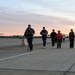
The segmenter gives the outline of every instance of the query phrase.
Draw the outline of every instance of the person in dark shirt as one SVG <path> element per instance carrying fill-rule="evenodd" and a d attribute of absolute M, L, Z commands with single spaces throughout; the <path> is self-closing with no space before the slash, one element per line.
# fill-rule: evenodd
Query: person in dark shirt
<path fill-rule="evenodd" d="M 41 33 L 42 37 L 43 43 L 43 47 L 44 49 L 46 45 L 46 41 L 48 32 L 45 28 L 44 26 L 42 31 L 41 29 L 40 35 Z"/>
<path fill-rule="evenodd" d="M 69 38 L 70 44 L 70 48 L 73 48 L 74 46 L 74 33 L 72 28 L 71 31 L 69 33 Z"/>
<path fill-rule="evenodd" d="M 32 29 L 30 24 L 29 24 L 27 29 L 25 31 L 24 35 L 27 39 L 28 45 L 30 49 L 30 51 L 33 50 L 33 43 L 32 45 L 33 39 L 33 35 L 35 34 L 35 30 L 33 28 Z"/>
<path fill-rule="evenodd" d="M 50 35 L 52 44 L 52 47 L 54 47 L 56 40 L 56 33 L 54 29 L 53 29 Z"/>

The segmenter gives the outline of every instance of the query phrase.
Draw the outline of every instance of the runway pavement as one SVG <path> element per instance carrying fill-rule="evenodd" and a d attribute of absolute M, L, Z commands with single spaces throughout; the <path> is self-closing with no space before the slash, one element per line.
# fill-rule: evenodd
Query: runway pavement
<path fill-rule="evenodd" d="M 66 41 L 62 43 L 62 45 L 61 49 L 57 49 L 56 46 L 56 44 L 54 48 L 51 47 L 51 43 L 47 44 L 46 48 L 44 49 L 42 49 L 42 45 L 41 44 L 37 45 L 34 45 L 34 50 L 31 52 L 27 51 L 27 47 L 25 46 L 18 46 L 6 48 L 1 48 L 0 51 L 0 75 L 75 75 L 75 48 L 71 49 L 69 47 L 69 41 Z"/>

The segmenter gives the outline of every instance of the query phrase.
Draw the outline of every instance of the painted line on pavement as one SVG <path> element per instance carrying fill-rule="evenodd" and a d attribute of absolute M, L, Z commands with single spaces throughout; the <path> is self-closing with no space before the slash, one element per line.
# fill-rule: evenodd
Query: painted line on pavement
<path fill-rule="evenodd" d="M 3 60 L 11 59 L 17 57 L 18 57 L 29 54 L 38 52 L 39 51 L 41 50 L 37 50 L 38 51 L 34 51 L 21 54 L 13 56 L 0 59 L 0 61 L 5 61 Z M 42 50 L 44 49 L 40 49 Z"/>

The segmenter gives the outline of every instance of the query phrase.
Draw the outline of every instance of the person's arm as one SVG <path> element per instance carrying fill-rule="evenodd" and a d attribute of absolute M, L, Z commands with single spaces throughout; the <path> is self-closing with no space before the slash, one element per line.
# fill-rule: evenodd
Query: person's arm
<path fill-rule="evenodd" d="M 46 29 L 46 35 L 48 35 L 48 31 Z"/>
<path fill-rule="evenodd" d="M 42 31 L 40 33 L 42 36 Z"/>
<path fill-rule="evenodd" d="M 33 34 L 35 34 L 35 30 L 33 30 Z"/>
<path fill-rule="evenodd" d="M 24 36 L 27 36 L 28 32 L 27 28 L 24 33 Z"/>
<path fill-rule="evenodd" d="M 32 36 L 33 35 L 35 34 L 35 30 L 33 28 L 31 31 Z"/>

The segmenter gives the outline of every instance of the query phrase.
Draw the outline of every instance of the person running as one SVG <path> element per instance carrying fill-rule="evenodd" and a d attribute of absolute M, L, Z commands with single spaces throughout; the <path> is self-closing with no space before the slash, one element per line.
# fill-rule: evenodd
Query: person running
<path fill-rule="evenodd" d="M 52 44 L 52 48 L 53 47 L 55 46 L 56 38 L 56 33 L 54 29 L 53 29 L 50 35 Z"/>
<path fill-rule="evenodd" d="M 69 38 L 70 44 L 70 48 L 73 48 L 74 46 L 74 33 L 72 28 L 71 31 L 69 33 Z"/>
<path fill-rule="evenodd" d="M 44 49 L 46 45 L 46 41 L 48 32 L 45 28 L 44 26 L 42 31 L 41 29 L 40 35 L 41 33 L 42 37 L 43 43 L 43 47 Z"/>
<path fill-rule="evenodd" d="M 58 30 L 57 37 L 57 48 L 61 48 L 62 38 L 62 33 L 61 35 L 60 30 Z"/>
<path fill-rule="evenodd" d="M 65 40 L 65 34 L 63 34 L 62 39 L 64 43 Z"/>
<path fill-rule="evenodd" d="M 35 30 L 32 28 L 31 27 L 30 23 L 25 31 L 24 36 L 27 38 L 28 46 L 30 49 L 30 51 L 33 50 L 33 43 L 32 45 L 33 39 L 33 35 L 35 34 Z"/>

